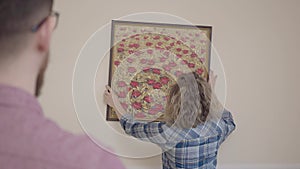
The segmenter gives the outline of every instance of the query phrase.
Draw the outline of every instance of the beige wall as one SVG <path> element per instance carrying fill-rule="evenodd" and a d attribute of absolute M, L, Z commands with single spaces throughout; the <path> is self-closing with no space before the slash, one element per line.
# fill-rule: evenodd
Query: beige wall
<path fill-rule="evenodd" d="M 213 31 L 214 45 L 219 53 L 224 65 L 228 85 L 226 106 L 233 112 L 237 126 L 237 129 L 223 145 L 219 155 L 219 164 L 243 164 L 260 163 L 285 164 L 300 163 L 300 111 L 299 107 L 300 93 L 298 86 L 300 86 L 300 71 L 296 68 L 300 62 L 299 56 L 300 32 L 299 12 L 300 1 L 294 0 L 233 0 L 219 1 L 213 0 L 209 1 L 195 0 L 186 1 L 178 0 L 167 1 L 159 0 L 144 1 L 138 0 L 112 0 L 108 1 L 84 0 L 57 0 L 54 8 L 61 13 L 60 24 L 54 35 L 52 49 L 52 57 L 47 74 L 46 83 L 41 100 L 46 115 L 58 123 L 62 127 L 75 133 L 81 133 L 82 131 L 75 114 L 72 101 L 72 76 L 75 62 L 81 48 L 90 35 L 103 25 L 114 19 L 136 12 L 165 12 L 182 17 L 196 24 L 213 25 Z M 156 166 L 160 164 L 160 156 L 148 159 L 138 160 L 122 159 L 128 167 L 135 166 Z"/>

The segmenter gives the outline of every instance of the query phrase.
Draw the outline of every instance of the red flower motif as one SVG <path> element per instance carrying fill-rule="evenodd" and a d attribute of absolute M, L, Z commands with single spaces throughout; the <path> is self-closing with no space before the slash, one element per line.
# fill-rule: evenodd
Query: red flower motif
<path fill-rule="evenodd" d="M 190 68 L 194 68 L 195 66 L 195 64 L 193 63 L 189 63 L 188 66 Z"/>
<path fill-rule="evenodd" d="M 158 69 L 153 68 L 155 69 L 152 70 L 154 74 L 159 74 L 157 75 L 161 74 L 160 70 Z"/>
<path fill-rule="evenodd" d="M 130 85 L 133 87 L 137 87 L 139 84 L 139 83 L 135 81 L 131 81 Z"/>
<path fill-rule="evenodd" d="M 187 60 L 183 60 L 182 59 L 181 64 L 185 65 L 189 63 Z"/>
<path fill-rule="evenodd" d="M 169 50 L 173 47 L 170 46 L 167 46 L 166 49 Z"/>
<path fill-rule="evenodd" d="M 193 58 L 197 57 L 197 54 L 196 53 L 192 53 L 191 56 Z"/>
<path fill-rule="evenodd" d="M 142 59 L 141 58 L 140 63 L 145 64 L 147 63 L 147 60 L 146 59 Z"/>
<path fill-rule="evenodd" d="M 171 53 L 167 51 L 163 53 L 165 56 L 169 56 L 170 54 Z"/>
<path fill-rule="evenodd" d="M 144 39 L 148 39 L 150 37 L 148 36 L 144 36 Z"/>
<path fill-rule="evenodd" d="M 162 84 L 158 82 L 154 84 L 153 87 L 155 89 L 160 89 L 162 86 Z"/>
<path fill-rule="evenodd" d="M 186 54 L 190 51 L 187 50 L 183 50 L 183 54 Z"/>
<path fill-rule="evenodd" d="M 150 65 L 154 65 L 155 63 L 155 61 L 153 60 L 149 60 L 147 64 Z"/>
<path fill-rule="evenodd" d="M 168 64 L 172 67 L 174 67 L 178 65 L 173 61 Z"/>
<path fill-rule="evenodd" d="M 160 77 L 160 82 L 163 84 L 167 84 L 169 82 L 169 78 L 167 77 Z"/>
<path fill-rule="evenodd" d="M 165 69 L 163 70 L 170 71 L 171 70 L 171 66 L 167 65 L 166 65 L 162 67 Z"/>
<path fill-rule="evenodd" d="M 135 89 L 132 93 L 132 96 L 135 97 L 139 97 L 141 94 L 142 93 L 136 90 Z"/>
<path fill-rule="evenodd" d="M 200 62 L 203 63 L 205 62 L 205 58 L 200 58 Z"/>
<path fill-rule="evenodd" d="M 125 92 L 121 92 L 117 95 L 121 98 L 125 98 L 126 97 L 126 93 Z"/>
<path fill-rule="evenodd" d="M 156 82 L 156 81 L 152 79 L 148 79 L 147 82 L 147 84 L 152 85 Z"/>
<path fill-rule="evenodd" d="M 153 44 L 154 43 L 148 42 L 147 41 L 146 46 L 152 46 Z"/>
<path fill-rule="evenodd" d="M 177 57 L 180 58 L 183 56 L 180 54 L 176 54 Z"/>
<path fill-rule="evenodd" d="M 151 71 L 151 69 L 150 68 L 146 68 L 142 70 L 146 73 Z"/>
<path fill-rule="evenodd" d="M 161 42 L 158 42 L 157 45 L 160 46 L 164 43 Z"/>
<path fill-rule="evenodd" d="M 145 101 L 149 103 L 152 101 L 150 97 L 151 96 L 146 96 L 142 99 Z"/>
<path fill-rule="evenodd" d="M 202 68 L 201 68 L 197 70 L 197 73 L 200 75 L 204 72 Z"/>
<path fill-rule="evenodd" d="M 180 41 L 175 42 L 179 45 L 183 43 Z"/>
<path fill-rule="evenodd" d="M 166 60 L 166 58 L 162 57 L 160 58 L 160 62 L 165 62 Z"/>
<path fill-rule="evenodd" d="M 124 48 L 118 48 L 117 50 L 119 53 L 124 52 Z"/>
<path fill-rule="evenodd" d="M 158 46 L 157 46 L 154 48 L 160 51 L 164 50 L 164 49 Z"/>
<path fill-rule="evenodd" d="M 119 44 L 119 46 L 124 47 L 124 44 L 120 43 L 122 44 Z"/>
<path fill-rule="evenodd" d="M 155 107 L 155 109 L 159 111 L 163 110 L 164 106 L 163 108 L 163 105 L 159 104 L 156 104 Z"/>
<path fill-rule="evenodd" d="M 138 44 L 133 44 L 134 49 L 135 48 L 139 48 L 141 46 Z"/>
<path fill-rule="evenodd" d="M 169 41 L 171 39 L 168 37 L 164 37 L 165 42 L 166 41 Z"/>
<path fill-rule="evenodd" d="M 171 45 L 169 46 L 174 46 L 176 44 L 173 42 L 169 44 Z"/>
<path fill-rule="evenodd" d="M 129 67 L 128 70 L 129 73 L 135 73 L 137 70 L 133 67 Z"/>
<path fill-rule="evenodd" d="M 175 49 L 178 51 L 176 52 L 179 52 L 183 49 L 180 48 Z"/>
<path fill-rule="evenodd" d="M 207 51 L 205 49 L 201 49 L 201 54 L 203 54 Z"/>
<path fill-rule="evenodd" d="M 159 111 L 156 109 L 150 109 L 148 112 L 149 114 L 154 115 L 158 114 Z"/>
<path fill-rule="evenodd" d="M 136 56 L 140 56 L 143 52 L 139 51 L 135 51 L 137 52 L 134 52 L 135 57 Z"/>
<path fill-rule="evenodd" d="M 132 106 L 136 109 L 138 109 L 138 110 L 142 108 L 142 104 L 138 102 L 134 102 Z"/>
<path fill-rule="evenodd" d="M 133 58 L 127 58 L 127 62 L 131 63 L 135 61 L 134 60 Z"/>
<path fill-rule="evenodd" d="M 160 39 L 160 36 L 158 35 L 156 36 L 152 39 L 156 40 Z"/>
<path fill-rule="evenodd" d="M 118 83 L 118 87 L 125 87 L 126 86 L 126 82 L 124 81 L 119 81 Z"/>
<path fill-rule="evenodd" d="M 133 54 L 135 52 L 133 50 L 129 50 L 128 52 L 129 54 Z"/>
<path fill-rule="evenodd" d="M 148 49 L 147 52 L 149 54 L 153 54 L 153 50 L 152 49 Z"/>
<path fill-rule="evenodd" d="M 116 61 L 113 63 L 117 66 L 119 66 L 121 62 L 120 61 Z"/>

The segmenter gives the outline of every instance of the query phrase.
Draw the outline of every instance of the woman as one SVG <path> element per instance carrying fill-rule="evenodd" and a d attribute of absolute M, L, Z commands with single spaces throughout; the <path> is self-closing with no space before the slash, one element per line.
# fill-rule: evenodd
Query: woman
<path fill-rule="evenodd" d="M 157 144 L 163 149 L 162 160 L 164 169 L 171 169 L 178 168 L 182 169 L 195 168 L 215 169 L 217 164 L 217 155 L 220 145 L 235 128 L 235 125 L 230 112 L 224 109 L 218 101 L 212 90 L 214 87 L 217 76 L 216 77 L 211 71 L 209 83 L 196 73 L 186 73 L 177 78 L 177 83 L 170 90 L 164 116 L 164 122 L 149 122 L 147 123 L 135 121 L 131 114 L 125 112 L 113 91 L 108 86 L 104 94 L 105 102 L 116 110 L 118 116 L 121 124 L 126 133 L 134 137 Z"/>

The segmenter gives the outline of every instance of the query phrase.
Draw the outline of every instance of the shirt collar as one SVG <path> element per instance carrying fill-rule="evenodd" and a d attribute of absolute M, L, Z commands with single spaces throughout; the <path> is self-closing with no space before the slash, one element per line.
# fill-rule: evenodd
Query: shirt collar
<path fill-rule="evenodd" d="M 2 84 L 0 84 L 0 106 L 19 107 L 26 109 L 30 109 L 38 113 L 42 113 L 42 108 L 41 108 L 39 103 L 35 96 L 22 89 L 15 87 Z"/>

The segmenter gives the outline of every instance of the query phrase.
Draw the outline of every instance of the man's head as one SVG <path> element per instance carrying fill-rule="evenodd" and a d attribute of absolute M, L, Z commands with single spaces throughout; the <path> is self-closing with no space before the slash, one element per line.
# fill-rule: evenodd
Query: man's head
<path fill-rule="evenodd" d="M 0 0 L 0 63 L 12 63 L 17 60 L 18 60 L 26 54 L 34 56 L 36 57 L 31 57 L 37 64 L 35 65 L 37 70 L 36 83 L 36 89 L 35 94 L 39 96 L 40 89 L 43 79 L 44 72 L 46 68 L 48 59 L 50 42 L 52 32 L 57 22 L 57 18 L 52 16 L 52 12 L 53 0 Z"/>

